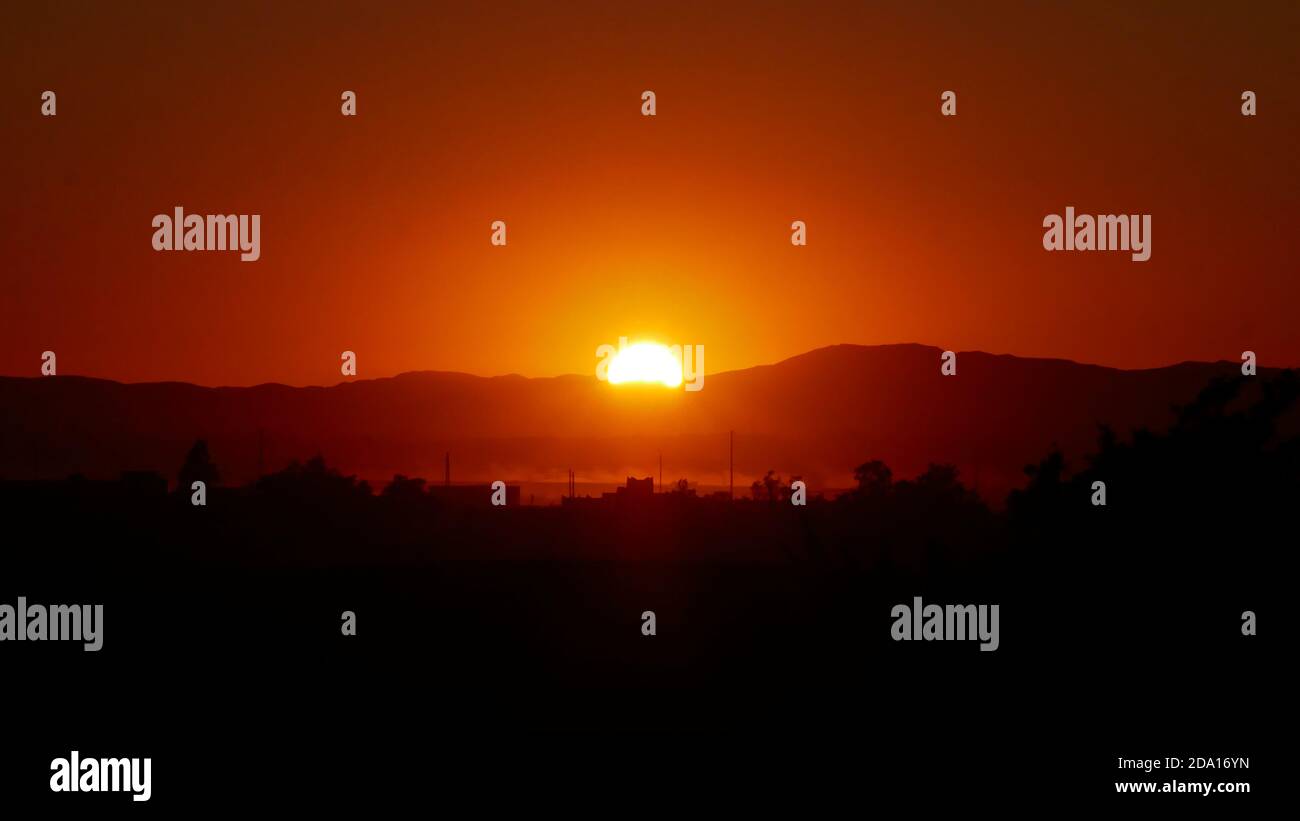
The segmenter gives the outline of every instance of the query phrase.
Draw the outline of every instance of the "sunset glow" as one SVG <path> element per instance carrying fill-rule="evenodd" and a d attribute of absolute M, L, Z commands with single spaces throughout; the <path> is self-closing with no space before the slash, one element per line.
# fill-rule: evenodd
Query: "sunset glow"
<path fill-rule="evenodd" d="M 1294 95 L 1264 81 L 1296 73 L 1291 25 L 1265 25 L 1225 7 L 1191 31 L 1169 4 L 1121 4 L 1129 38 L 1115 41 L 1114 59 L 1097 60 L 1103 18 L 1055 3 L 958 14 L 938 25 L 913 4 L 835 2 L 793 24 L 783 6 L 648 3 L 614 13 L 599 3 L 513 5 L 508 26 L 494 5 L 420 3 L 358 21 L 355 4 L 327 4 L 306 17 L 291 4 L 250 4 L 246 15 L 218 15 L 161 43 L 146 5 L 97 4 L 74 13 L 26 3 L 7 19 L 0 77 L 0 178 L 15 205 L 5 213 L 4 297 L 0 299 L 0 375 L 34 375 L 44 349 L 57 350 L 61 372 L 131 382 L 179 380 L 201 385 L 337 385 L 341 351 L 355 351 L 361 379 L 425 370 L 535 377 L 590 373 L 593 348 L 625 334 L 660 342 L 708 342 L 710 374 L 771 364 L 826 345 L 915 343 L 1134 368 L 1236 357 L 1249 347 L 1272 365 L 1300 364 L 1291 306 L 1300 300 L 1293 253 L 1300 108 Z M 1159 237 L 1147 262 L 1122 253 L 1046 251 L 1044 217 L 1077 214 L 1151 214 Z M 247 251 L 176 250 L 176 208 L 191 216 L 248 215 Z M 49 38 L 14 33 L 82 31 L 89 40 L 60 53 Z M 1141 129 L 1133 129 L 1132 78 L 1142 76 Z M 1244 90 L 1260 93 L 1260 117 L 1241 115 Z M 955 118 L 941 114 L 941 93 L 951 88 L 960 98 Z M 59 93 L 58 116 L 41 116 L 43 90 Z M 246 39 L 246 31 L 293 32 L 293 49 L 276 36 Z M 119 123 L 149 120 L 149 143 Z M 356 117 L 341 113 L 343 91 L 357 94 Z M 656 116 L 641 114 L 645 90 L 658 94 Z M 252 260 L 252 215 L 260 215 L 258 257 Z M 791 244 L 794 222 L 807 226 L 807 245 Z M 1052 70 L 1026 73 L 1041 49 Z M 1199 54 L 1192 45 L 1212 31 L 1214 46 Z M 299 309 L 331 320 L 304 326 Z M 171 234 L 151 221 L 170 215 Z M 968 24 L 997 34 L 972 37 Z"/>

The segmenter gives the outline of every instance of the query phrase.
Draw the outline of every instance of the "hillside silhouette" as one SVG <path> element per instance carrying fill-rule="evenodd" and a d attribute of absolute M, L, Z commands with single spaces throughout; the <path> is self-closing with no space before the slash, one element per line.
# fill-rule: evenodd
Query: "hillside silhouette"
<path fill-rule="evenodd" d="M 372 478 L 401 474 L 439 477 L 447 451 L 454 453 L 457 479 L 560 481 L 570 467 L 584 478 L 620 482 L 625 475 L 648 473 L 660 453 L 671 471 L 714 486 L 727 484 L 728 431 L 735 430 L 737 475 L 761 475 L 768 469 L 802 476 L 814 487 L 849 487 L 856 464 L 848 454 L 872 454 L 903 475 L 916 475 L 932 463 L 953 464 L 990 499 L 1023 483 L 1022 466 L 1055 446 L 1071 458 L 1084 454 L 1102 423 L 1121 433 L 1139 426 L 1161 431 L 1174 422 L 1172 406 L 1188 403 L 1211 377 L 1239 373 L 1237 363 L 1189 363 L 1148 370 L 1127 371 L 1050 359 L 959 352 L 957 376 L 940 376 L 938 348 L 917 345 L 839 346 L 812 351 L 776 364 L 706 376 L 704 390 L 689 394 L 652 388 L 611 388 L 592 377 L 522 378 L 425 372 L 302 389 L 272 384 L 241 388 L 208 388 L 180 383 L 125 384 L 81 377 L 0 378 L 0 477 L 116 476 L 120 470 L 155 470 L 171 476 L 175 465 L 199 437 L 220 453 L 224 480 L 236 485 L 320 453 L 338 469 Z"/>

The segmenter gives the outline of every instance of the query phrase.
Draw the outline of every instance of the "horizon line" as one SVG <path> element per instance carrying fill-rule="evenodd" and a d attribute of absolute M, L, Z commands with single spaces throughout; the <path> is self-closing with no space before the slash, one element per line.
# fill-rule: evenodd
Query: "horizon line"
<path fill-rule="evenodd" d="M 514 372 L 487 375 L 454 370 L 420 369 L 401 371 L 381 376 L 361 377 L 339 381 L 331 384 L 293 384 L 275 381 L 236 385 L 230 384 L 206 385 L 181 379 L 162 379 L 131 382 L 113 378 L 74 373 L 51 376 L 30 376 L 11 374 L 0 374 L 0 379 L 18 379 L 31 380 L 71 378 L 138 386 L 161 385 L 182 385 L 212 390 L 278 387 L 297 389 L 328 389 L 350 384 L 385 381 L 413 375 L 442 375 L 467 377 L 473 379 L 507 379 L 512 378 L 528 380 L 595 379 L 594 374 L 587 375 L 575 373 L 529 376 Z M 1189 365 L 1237 364 L 1233 360 L 1221 359 L 1212 361 L 1187 359 L 1158 366 L 1129 368 L 1082 361 L 1056 356 L 1024 355 L 1012 353 L 996 353 L 979 349 L 954 352 L 959 356 L 972 354 L 1029 361 L 1058 362 L 1076 366 L 1134 373 L 1160 370 Z M 924 348 L 942 352 L 945 348 L 920 342 L 870 343 L 834 343 L 810 349 L 772 362 L 756 364 L 724 371 L 705 372 L 705 376 L 717 377 L 753 370 L 778 366 L 799 358 L 838 348 L 878 349 L 883 348 Z M 1297 368 L 1296 366 L 1258 366 L 1261 371 L 1277 371 Z"/>

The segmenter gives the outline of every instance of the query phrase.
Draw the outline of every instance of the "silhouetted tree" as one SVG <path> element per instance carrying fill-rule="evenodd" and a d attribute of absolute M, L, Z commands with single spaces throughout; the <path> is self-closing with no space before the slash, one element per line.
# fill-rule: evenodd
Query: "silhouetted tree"
<path fill-rule="evenodd" d="M 426 480 L 422 478 L 409 478 L 400 474 L 396 474 L 388 485 L 384 487 L 381 495 L 385 498 L 401 501 L 414 501 L 428 498 L 424 490 Z"/>
<path fill-rule="evenodd" d="M 177 492 L 184 493 L 189 493 L 195 481 L 202 481 L 208 489 L 217 485 L 220 480 L 219 471 L 211 459 L 206 441 L 201 439 L 196 441 L 189 451 L 183 464 L 178 473 L 178 481 Z"/>
<path fill-rule="evenodd" d="M 872 460 L 857 467 L 854 472 L 854 477 L 858 484 L 858 492 L 865 495 L 874 496 L 886 495 L 889 491 L 892 483 L 892 471 L 885 463 L 879 460 Z"/>
<path fill-rule="evenodd" d="M 1059 450 L 1025 469 L 1030 482 L 1007 497 L 1013 552 L 1021 559 L 1038 557 L 1033 573 L 1091 574 L 1095 583 L 1114 584 L 1113 569 L 1123 567 L 1122 582 L 1132 587 L 1157 583 L 1165 588 L 1209 583 L 1220 591 L 1238 584 L 1257 584 L 1286 516 L 1300 501 L 1300 439 L 1296 435 L 1300 381 L 1291 370 L 1272 378 L 1240 377 L 1214 379 L 1189 404 L 1175 409 L 1176 422 L 1164 432 L 1139 427 L 1124 441 L 1106 426 L 1100 430 L 1096 451 L 1086 460 L 1087 468 L 1070 474 Z M 1093 502 L 1094 488 L 1099 481 L 1108 490 L 1105 508 Z"/>
<path fill-rule="evenodd" d="M 372 494 L 368 483 L 358 481 L 355 475 L 344 476 L 337 470 L 327 466 L 322 456 L 318 454 L 304 463 L 294 460 L 281 471 L 261 477 L 254 486 L 259 494 L 311 500 L 321 502 L 358 497 L 368 497 Z"/>
<path fill-rule="evenodd" d="M 757 501 L 768 501 L 770 505 L 789 496 L 789 486 L 784 483 L 779 475 L 774 470 L 770 470 L 760 479 L 754 481 L 751 485 L 751 495 Z"/>
<path fill-rule="evenodd" d="M 933 499 L 948 502 L 957 502 L 962 501 L 967 490 L 958 480 L 959 471 L 955 466 L 942 464 L 930 464 L 927 470 L 915 480 L 915 486 Z"/>

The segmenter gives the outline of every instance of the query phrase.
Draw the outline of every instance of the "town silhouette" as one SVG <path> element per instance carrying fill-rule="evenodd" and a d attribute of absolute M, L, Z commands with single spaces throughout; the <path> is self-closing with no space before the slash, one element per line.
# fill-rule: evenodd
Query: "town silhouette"
<path fill-rule="evenodd" d="M 770 471 L 738 480 L 736 491 L 699 491 L 690 481 L 631 476 L 616 492 L 567 495 L 558 504 L 524 505 L 512 485 L 506 505 L 492 506 L 490 486 L 399 475 L 377 486 L 310 457 L 238 485 L 225 485 L 220 451 L 194 440 L 171 477 L 144 470 L 101 481 L 79 477 L 0 481 L 0 507 L 8 530 L 2 578 L 22 581 L 29 596 L 56 589 L 106 601 L 105 664 L 107 691 L 127 705 L 140 698 L 127 671 L 165 658 L 173 674 L 220 696 L 214 716 L 300 701 L 295 720 L 308 733 L 336 690 L 363 693 L 386 720 L 424 722 L 469 733 L 474 723 L 544 732 L 796 730 L 816 721 L 904 733 L 905 717 L 854 695 L 872 693 L 977 732 L 993 732 L 1000 709 L 1059 709 L 1059 680 L 1090 699 L 1045 727 L 1023 727 L 1025 743 L 1102 720 L 1122 737 L 1124 722 L 1151 712 L 1149 701 L 1131 702 L 1124 682 L 1141 680 L 1171 724 L 1195 699 L 1178 688 L 1230 687 L 1236 675 L 1268 669 L 1240 629 L 1242 616 L 1278 585 L 1300 479 L 1296 373 L 1281 370 L 1262 377 L 1215 377 L 1160 430 L 1097 428 L 1093 452 L 1076 461 L 1051 450 L 1025 466 L 1025 482 L 1001 500 L 986 499 L 951 465 L 937 464 L 906 478 L 867 453 L 857 456 L 854 487 L 791 504 L 792 477 Z M 933 602 L 1001 604 L 1003 633 L 998 651 L 984 655 L 973 642 L 893 642 L 889 609 L 916 596 Z M 50 670 L 75 670 L 80 659 L 28 646 Z M 357 637 L 339 634 L 342 611 L 356 614 Z M 193 505 L 193 482 L 206 484 L 206 505 Z M 657 614 L 655 635 L 641 632 L 646 611 Z M 1096 482 L 1104 482 L 1106 504 L 1095 504 Z"/>

